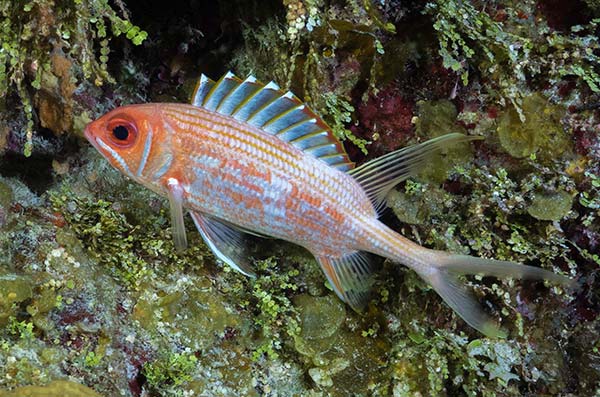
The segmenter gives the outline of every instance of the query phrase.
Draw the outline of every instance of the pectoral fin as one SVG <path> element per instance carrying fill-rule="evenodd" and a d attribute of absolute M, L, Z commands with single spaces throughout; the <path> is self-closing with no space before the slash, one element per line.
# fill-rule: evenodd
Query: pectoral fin
<path fill-rule="evenodd" d="M 184 220 L 183 200 L 184 194 L 183 188 L 177 179 L 171 177 L 168 181 L 168 196 L 170 207 L 172 230 L 175 248 L 181 252 L 187 247 L 187 241 Z"/>
<path fill-rule="evenodd" d="M 248 276 L 255 276 L 247 251 L 247 235 L 242 231 L 227 223 L 197 212 L 190 212 L 191 216 L 195 223 L 198 230 L 206 243 L 213 252 L 217 258 L 221 260 L 236 270 Z"/>
<path fill-rule="evenodd" d="M 340 299 L 347 303 L 356 311 L 362 311 L 366 306 L 369 300 L 372 282 L 372 276 L 375 268 L 370 257 L 366 253 L 360 252 L 356 252 L 340 257 L 316 257 L 326 275 L 329 282 Z"/>

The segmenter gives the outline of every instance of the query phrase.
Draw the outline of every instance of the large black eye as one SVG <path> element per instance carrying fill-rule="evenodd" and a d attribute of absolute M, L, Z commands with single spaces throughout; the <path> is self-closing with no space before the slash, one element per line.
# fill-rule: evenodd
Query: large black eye
<path fill-rule="evenodd" d="M 128 128 L 122 125 L 117 125 L 119 126 L 114 127 L 112 131 L 114 137 L 119 140 L 125 140 L 129 137 L 129 132 Z"/>

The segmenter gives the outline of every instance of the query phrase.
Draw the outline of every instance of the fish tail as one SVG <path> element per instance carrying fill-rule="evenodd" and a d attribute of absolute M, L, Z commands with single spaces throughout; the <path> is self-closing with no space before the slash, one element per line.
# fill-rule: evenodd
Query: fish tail
<path fill-rule="evenodd" d="M 507 261 L 495 260 L 431 250 L 427 250 L 427 255 L 423 255 L 428 259 L 428 266 L 417 266 L 415 269 L 420 276 L 431 285 L 447 304 L 471 326 L 486 335 L 492 337 L 506 337 L 506 332 L 482 310 L 480 305 L 463 282 L 459 280 L 458 275 L 473 275 L 477 274 L 505 278 L 535 279 L 546 280 L 567 287 L 574 287 L 574 281 L 568 278 L 537 267 L 529 266 Z"/>

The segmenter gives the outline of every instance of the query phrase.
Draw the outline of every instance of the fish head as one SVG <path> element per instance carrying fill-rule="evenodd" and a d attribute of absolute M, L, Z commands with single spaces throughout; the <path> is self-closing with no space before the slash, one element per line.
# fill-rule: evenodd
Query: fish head
<path fill-rule="evenodd" d="M 84 134 L 88 141 L 116 168 L 128 176 L 142 183 L 146 182 L 145 172 L 149 161 L 158 157 L 164 157 L 159 151 L 164 151 L 168 145 L 164 145 L 165 137 L 164 138 L 165 125 L 159 104 L 141 104 L 139 105 L 129 105 L 117 108 L 107 113 L 86 126 Z"/>

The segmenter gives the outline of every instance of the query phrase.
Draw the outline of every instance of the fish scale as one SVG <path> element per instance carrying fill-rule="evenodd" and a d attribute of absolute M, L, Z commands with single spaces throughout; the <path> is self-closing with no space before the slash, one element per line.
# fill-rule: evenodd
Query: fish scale
<path fill-rule="evenodd" d="M 282 91 L 275 83 L 262 84 L 251 76 L 243 81 L 229 72 L 216 82 L 202 76 L 192 97 L 192 104 L 145 104 L 124 106 L 113 110 L 87 126 L 84 135 L 112 165 L 137 182 L 168 198 L 175 246 L 183 250 L 187 244 L 184 215 L 188 211 L 204 241 L 220 260 L 247 275 L 255 275 L 248 253 L 248 235 L 280 238 L 303 246 L 313 254 L 336 294 L 354 309 L 360 311 L 367 303 L 376 266 L 371 253 L 408 266 L 420 276 L 470 325 L 487 335 L 503 335 L 502 331 L 479 307 L 476 301 L 456 277 L 462 274 L 482 274 L 494 276 L 546 279 L 566 286 L 572 285 L 566 277 L 535 267 L 427 249 L 405 238 L 379 221 L 378 215 L 385 206 L 387 193 L 396 185 L 425 167 L 433 154 L 452 144 L 464 143 L 479 138 L 456 134 L 449 134 L 390 153 L 357 167 L 348 157 L 341 143 L 323 120 L 291 93 Z"/>
<path fill-rule="evenodd" d="M 352 190 L 342 189 L 342 182 L 336 179 L 347 177 L 334 169 L 323 169 L 319 160 L 272 136 L 260 135 L 250 127 L 229 119 L 224 119 L 215 124 L 211 118 L 194 115 L 203 113 L 202 109 L 191 108 L 183 112 L 175 109 L 164 112 L 178 123 L 186 122 L 185 127 L 181 129 L 177 139 L 187 143 L 184 155 L 201 154 L 209 136 L 217 139 L 215 143 L 221 149 L 216 160 L 219 164 L 222 183 L 214 184 L 217 191 L 204 189 L 200 191 L 189 190 L 189 194 L 199 202 L 199 195 L 218 198 L 209 202 L 205 208 L 194 207 L 200 212 L 218 212 L 221 217 L 230 222 L 236 221 L 245 227 L 264 225 L 258 230 L 272 236 L 311 246 L 315 250 L 322 245 L 323 238 L 319 237 L 322 233 L 305 232 L 306 230 L 321 231 L 326 229 L 337 234 L 344 233 L 356 218 L 356 205 L 351 205 L 360 202 L 369 204 L 361 209 L 366 213 L 371 205 L 360 188 Z M 279 197 L 278 204 L 280 208 L 273 208 L 270 213 L 263 208 L 257 212 L 239 212 L 256 206 L 257 195 L 253 194 L 245 176 L 253 174 L 241 166 L 234 168 L 240 172 L 235 176 L 227 164 L 241 158 L 252 158 L 254 167 L 266 174 L 292 175 L 296 178 L 290 180 L 294 191 L 278 190 L 274 185 L 269 195 Z M 315 201 L 327 201 L 341 213 L 345 213 L 344 219 L 332 219 L 327 222 L 323 217 L 314 214 L 313 205 Z M 229 199 L 232 195 L 245 198 L 239 205 L 232 205 Z M 190 173 L 185 176 L 191 186 L 195 185 L 194 175 Z M 364 196 L 341 201 L 346 196 L 352 196 L 352 192 Z M 273 161 L 272 153 L 278 153 L 283 162 Z M 333 249 L 326 245 L 318 250 L 330 253 Z M 197 169 L 202 169 L 203 164 L 196 164 Z M 209 174 L 211 167 L 202 170 Z M 284 212 L 284 218 L 277 215 Z M 352 243 L 352 238 L 344 241 Z M 228 139 L 235 135 L 237 139 Z M 295 226 L 290 230 L 289 224 Z M 314 236 L 309 241 L 308 236 Z M 294 236 L 301 236 L 297 240 Z"/>
<path fill-rule="evenodd" d="M 192 109 L 184 114 L 189 118 L 179 134 L 182 143 L 191 153 L 200 153 L 202 144 L 211 136 L 219 147 L 232 149 L 230 153 L 224 154 L 224 161 L 229 158 L 238 158 L 243 155 L 251 158 L 264 169 L 277 171 L 282 175 L 300 176 L 302 172 L 308 173 L 307 178 L 309 184 L 313 184 L 315 188 L 330 187 L 330 193 L 324 192 L 331 200 L 341 201 L 366 212 L 371 208 L 370 203 L 357 184 L 355 189 L 351 190 L 347 188 L 348 184 L 337 180 L 340 176 L 345 180 L 347 175 L 336 172 L 331 172 L 326 175 L 322 175 L 323 165 L 313 157 L 304 153 L 272 136 L 264 136 L 258 139 L 259 135 L 248 127 L 244 128 L 242 124 L 236 126 L 234 119 L 228 123 L 224 120 L 219 123 L 223 129 L 217 128 L 215 124 L 209 122 L 203 123 L 199 122 L 201 116 L 194 117 L 193 112 L 200 113 L 201 109 Z M 166 113 L 181 123 L 182 113 L 176 111 Z M 284 161 L 279 165 L 272 153 L 278 153 L 278 157 Z M 229 127 L 230 132 L 226 135 L 224 127 Z M 226 138 L 236 135 L 231 140 Z M 189 144 L 196 141 L 196 145 Z M 252 144 L 246 146 L 242 143 Z M 341 187 L 346 184 L 346 188 Z"/>

